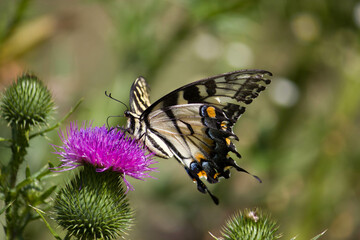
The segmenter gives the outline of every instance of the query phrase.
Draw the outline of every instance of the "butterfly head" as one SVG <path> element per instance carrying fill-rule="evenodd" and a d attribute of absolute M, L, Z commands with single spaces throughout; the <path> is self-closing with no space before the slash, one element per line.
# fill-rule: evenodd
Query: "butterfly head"
<path fill-rule="evenodd" d="M 124 116 L 128 118 L 132 117 L 131 116 L 131 114 L 129 110 L 127 110 L 124 112 Z"/>

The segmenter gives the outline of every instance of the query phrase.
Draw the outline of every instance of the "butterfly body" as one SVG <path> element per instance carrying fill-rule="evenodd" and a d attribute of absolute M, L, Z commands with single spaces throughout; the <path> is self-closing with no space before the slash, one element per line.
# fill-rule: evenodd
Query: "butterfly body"
<path fill-rule="evenodd" d="M 248 172 L 237 165 L 229 153 L 232 152 L 236 157 L 241 158 L 232 141 L 239 139 L 233 132 L 233 126 L 244 111 L 246 105 L 252 102 L 270 81 L 266 76 L 271 76 L 271 73 L 263 70 L 241 70 L 212 77 L 188 84 L 173 91 L 151 104 L 149 97 L 149 89 L 144 78 L 140 77 L 136 79 L 131 88 L 130 95 L 130 110 L 124 113 L 128 120 L 126 130 L 144 144 L 150 151 L 163 158 L 170 158 L 174 156 L 183 166 L 193 181 L 197 183 L 198 190 L 203 193 L 209 193 L 215 203 L 218 204 L 218 200 L 200 179 L 204 178 L 210 183 L 217 183 L 221 177 L 230 178 L 230 169 L 234 168 L 239 171 Z"/>

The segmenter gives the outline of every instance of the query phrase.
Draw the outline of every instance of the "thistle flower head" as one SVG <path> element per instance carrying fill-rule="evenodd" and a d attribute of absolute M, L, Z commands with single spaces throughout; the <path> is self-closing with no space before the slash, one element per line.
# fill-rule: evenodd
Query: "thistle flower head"
<path fill-rule="evenodd" d="M 146 150 L 142 147 L 140 143 L 128 136 L 123 132 L 115 129 L 108 130 L 105 126 L 92 128 L 91 126 L 86 127 L 85 124 L 79 129 L 76 123 L 72 123 L 65 133 L 60 131 L 60 136 L 63 142 L 63 146 L 54 146 L 58 150 L 54 153 L 59 155 L 62 162 L 60 171 L 70 170 L 88 163 L 94 166 L 97 172 L 109 171 L 118 172 L 121 176 L 126 184 L 127 188 L 133 190 L 133 188 L 124 176 L 130 176 L 134 178 L 143 180 L 150 177 L 149 172 L 156 170 L 149 166 L 155 162 L 152 158 L 153 154 L 146 154 Z"/>

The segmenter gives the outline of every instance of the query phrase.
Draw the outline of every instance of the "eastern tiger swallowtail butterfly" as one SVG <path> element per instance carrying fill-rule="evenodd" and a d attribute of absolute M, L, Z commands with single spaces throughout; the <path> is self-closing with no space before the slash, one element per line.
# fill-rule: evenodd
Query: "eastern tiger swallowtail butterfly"
<path fill-rule="evenodd" d="M 230 168 L 249 173 L 237 165 L 228 152 L 232 152 L 237 158 L 241 157 L 232 141 L 233 139 L 238 140 L 232 129 L 237 120 L 245 112 L 245 106 L 254 100 L 270 81 L 267 77 L 273 75 L 269 72 L 264 70 L 240 70 L 211 77 L 188 84 L 169 93 L 152 104 L 150 103 L 148 86 L 144 78 L 140 77 L 135 80 L 130 91 L 130 110 L 125 111 L 125 115 L 128 119 L 126 131 L 142 142 L 150 151 L 163 158 L 170 158 L 174 156 L 184 167 L 186 171 L 193 181 L 197 183 L 197 189 L 203 193 L 208 193 L 217 205 L 219 199 L 213 195 L 200 178 L 204 178 L 210 183 L 217 183 L 221 177 L 230 178 Z"/>

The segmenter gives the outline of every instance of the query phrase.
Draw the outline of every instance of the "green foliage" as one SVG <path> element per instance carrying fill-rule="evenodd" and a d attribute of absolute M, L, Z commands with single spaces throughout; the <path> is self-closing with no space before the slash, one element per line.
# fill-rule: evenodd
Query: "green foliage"
<path fill-rule="evenodd" d="M 64 228 L 68 231 L 68 236 L 74 236 L 80 239 L 111 239 L 124 234 L 129 230 L 132 225 L 133 217 L 133 212 L 130 208 L 126 196 L 121 179 L 117 173 L 108 171 L 102 172 L 96 172 L 95 168 L 89 165 L 85 165 L 83 169 L 63 188 L 60 191 L 57 195 L 54 202 L 55 220 Z"/>
<path fill-rule="evenodd" d="M 321 233 L 312 238 L 311 240 L 317 240 L 326 233 L 326 230 Z M 298 237 L 294 237 L 289 240 L 296 240 L 297 238 Z"/>
<path fill-rule="evenodd" d="M 47 185 L 45 179 L 54 176 L 54 173 L 49 170 L 55 168 L 51 163 L 47 164 L 33 174 L 28 165 L 25 169 L 24 177 L 19 181 L 19 171 L 20 167 L 25 161 L 27 150 L 30 145 L 30 139 L 36 136 L 42 135 L 54 127 L 49 128 L 35 134 L 31 134 L 32 126 L 48 125 L 48 121 L 53 110 L 54 106 L 50 92 L 36 76 L 31 74 L 23 74 L 5 91 L 1 100 L 1 104 L 0 109 L 2 118 L 7 121 L 11 128 L 12 138 L 8 139 L 2 138 L 2 142 L 8 142 L 12 153 L 10 161 L 6 164 L 2 161 L 1 163 L 0 188 L 1 197 L 5 204 L 5 207 L 0 212 L 5 212 L 6 222 L 4 229 L 7 239 L 19 239 L 23 238 L 24 229 L 30 222 L 39 219 L 40 215 L 33 209 L 39 205 L 45 210 L 49 210 L 49 203 L 50 197 L 55 190 L 57 186 Z"/>
<path fill-rule="evenodd" d="M 49 169 L 54 167 L 50 164 L 45 166 L 35 173 L 31 174 L 29 168 L 26 168 L 27 177 L 13 188 L 9 190 L 9 185 L 7 185 L 5 179 L 2 179 L 2 187 L 5 203 L 7 203 L 6 212 L 6 219 L 7 221 L 5 227 L 8 239 L 16 239 L 21 237 L 25 228 L 29 222 L 39 219 L 39 216 L 32 208 L 40 205 L 44 210 L 49 210 L 49 197 L 55 190 L 57 186 L 46 186 L 44 179 L 55 175 Z"/>
<path fill-rule="evenodd" d="M 53 109 L 54 104 L 50 93 L 48 90 L 36 76 L 28 74 L 23 74 L 13 85 L 6 89 L 1 100 L 1 115 L 8 123 L 11 127 L 12 133 L 12 139 L 8 140 L 11 144 L 12 157 L 7 165 L 2 165 L 0 182 L 6 208 L 6 220 L 5 231 L 8 239 L 20 238 L 26 225 L 31 221 L 38 219 L 38 214 L 29 206 L 37 206 L 41 204 L 46 204 L 49 197 L 55 189 L 55 186 L 45 188 L 41 181 L 43 177 L 51 174 L 47 165 L 39 171 L 32 175 L 28 166 L 25 171 L 25 179 L 19 183 L 17 183 L 20 165 L 24 162 L 30 138 L 29 138 L 31 127 L 37 125 L 46 124 Z"/>

